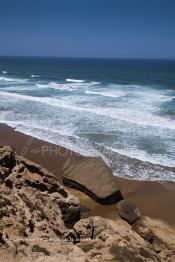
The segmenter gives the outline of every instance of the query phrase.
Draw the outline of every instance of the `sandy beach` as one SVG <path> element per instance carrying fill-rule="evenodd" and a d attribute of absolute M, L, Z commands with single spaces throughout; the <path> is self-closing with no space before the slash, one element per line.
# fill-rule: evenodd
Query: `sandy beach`
<path fill-rule="evenodd" d="M 139 208 L 142 215 L 160 219 L 172 226 L 175 226 L 175 199 L 174 182 L 149 182 L 130 180 L 119 177 L 114 177 L 125 199 L 132 200 Z M 29 136 L 19 132 L 4 124 L 0 124 L 0 145 L 9 145 L 15 148 L 16 152 L 20 155 L 46 168 L 53 173 L 60 183 L 62 183 L 61 171 L 63 166 L 67 159 L 77 155 L 76 153 L 69 150 Z M 79 198 L 82 209 L 82 217 L 87 217 L 91 215 L 97 215 L 115 220 L 118 218 L 118 214 L 116 210 L 116 204 L 105 205 L 99 204 L 83 193 L 73 189 L 68 188 L 68 191 Z"/>

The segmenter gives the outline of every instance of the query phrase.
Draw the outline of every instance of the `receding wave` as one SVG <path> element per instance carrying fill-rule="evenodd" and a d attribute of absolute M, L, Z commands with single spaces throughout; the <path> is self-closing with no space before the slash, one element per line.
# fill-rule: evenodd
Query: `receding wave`
<path fill-rule="evenodd" d="M 21 121 L 11 121 L 3 120 L 5 121 L 1 121 L 1 123 L 4 123 L 12 127 L 17 131 L 19 131 L 27 135 L 30 135 L 39 139 L 41 139 L 45 141 L 59 145 L 74 151 L 85 156 L 99 156 L 96 151 L 88 141 L 84 138 L 82 138 L 78 137 L 68 130 L 64 129 L 63 131 L 59 129 L 54 129 L 52 126 L 51 128 L 45 127 L 39 125 L 35 125 L 33 122 L 29 124 L 25 123 Z"/>
<path fill-rule="evenodd" d="M 175 181 L 175 167 L 172 163 L 172 157 L 171 159 L 167 156 L 159 155 L 155 156 L 150 155 L 146 152 L 138 150 L 131 150 L 133 149 L 127 150 L 117 149 L 112 147 L 108 147 L 101 145 L 102 157 L 105 161 L 112 169 L 115 175 L 123 177 L 126 177 L 139 180 L 164 180 Z M 162 157 L 165 157 L 164 161 L 162 161 Z"/>
<path fill-rule="evenodd" d="M 167 167 L 175 167 L 175 163 L 172 163 L 172 159 L 171 158 L 168 162 L 168 156 L 167 156 L 163 158 L 162 155 L 158 154 L 154 155 L 151 155 L 145 151 L 137 149 L 131 149 L 133 148 L 127 149 L 119 149 L 111 147 L 105 147 L 108 149 L 112 151 L 120 154 L 121 155 L 126 156 L 132 159 L 137 159 L 144 162 L 148 162 L 157 165 L 161 165 Z"/>
<path fill-rule="evenodd" d="M 69 79 L 66 79 L 66 82 L 78 83 L 82 83 L 86 81 L 85 80 L 71 79 L 67 78 Z"/>

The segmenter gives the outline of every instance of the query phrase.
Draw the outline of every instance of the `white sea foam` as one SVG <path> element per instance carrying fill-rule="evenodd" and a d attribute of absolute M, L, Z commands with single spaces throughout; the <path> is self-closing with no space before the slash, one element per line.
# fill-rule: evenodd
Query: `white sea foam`
<path fill-rule="evenodd" d="M 101 96 L 111 97 L 115 98 L 123 96 L 125 94 L 122 92 L 117 91 L 119 92 L 116 91 L 92 91 L 88 90 L 84 92 L 87 94 L 89 94 Z"/>
<path fill-rule="evenodd" d="M 130 158 L 134 158 L 140 160 L 144 162 L 148 162 L 153 164 L 160 165 L 167 167 L 175 167 L 175 163 L 172 162 L 172 159 L 169 159 L 168 161 L 168 156 L 163 156 L 159 154 L 150 154 L 145 151 L 137 149 L 129 148 L 125 149 L 121 149 L 112 147 L 104 147 L 107 148 L 107 149 L 120 154 L 121 155 L 126 156 Z"/>
<path fill-rule="evenodd" d="M 87 108 L 74 104 L 72 100 L 61 99 L 52 97 L 37 97 L 18 94 L 14 93 L 4 92 L 0 92 L 0 96 L 13 97 L 19 99 L 28 100 L 37 102 L 44 103 L 51 106 L 66 108 L 68 110 L 81 111 L 88 112 L 92 113 L 106 117 L 110 117 L 116 119 L 126 122 L 135 124 L 143 126 L 147 126 L 158 127 L 164 129 L 170 129 L 175 130 L 175 121 L 170 121 L 170 120 L 157 115 L 153 114 L 150 112 L 141 111 L 119 108 L 111 108 L 93 107 Z"/>
<path fill-rule="evenodd" d="M 105 149 L 104 155 L 102 154 L 104 160 L 113 170 L 114 175 L 121 176 L 129 177 L 133 179 L 154 181 L 161 180 L 175 181 L 175 167 L 173 158 L 166 154 L 165 155 L 157 154 L 150 155 L 145 151 L 140 150 L 131 148 L 124 149 L 120 149 L 111 147 L 104 147 Z M 166 168 L 170 166 L 171 170 Z M 136 166 L 135 161 L 138 161 Z"/>
<path fill-rule="evenodd" d="M 86 81 L 85 80 L 81 80 L 73 79 L 66 79 L 66 82 L 78 83 L 82 83 Z"/>
<path fill-rule="evenodd" d="M 59 145 L 74 151 L 85 156 L 100 156 L 90 143 L 85 139 L 80 138 L 75 135 L 69 130 L 66 129 L 66 127 L 63 131 L 62 128 L 57 129 L 40 126 L 35 124 L 35 123 L 32 119 L 28 124 L 21 121 L 15 121 L 1 120 L 1 123 L 4 123 L 12 127 L 17 131 L 19 131 L 27 135 L 30 135 L 39 139 L 41 139 L 48 142 Z"/>
<path fill-rule="evenodd" d="M 7 74 L 7 71 L 3 70 L 2 72 L 3 74 Z"/>

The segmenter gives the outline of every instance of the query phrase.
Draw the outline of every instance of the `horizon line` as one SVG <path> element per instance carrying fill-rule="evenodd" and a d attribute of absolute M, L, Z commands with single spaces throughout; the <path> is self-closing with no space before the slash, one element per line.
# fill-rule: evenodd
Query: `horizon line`
<path fill-rule="evenodd" d="M 95 57 L 77 56 L 49 56 L 31 55 L 1 55 L 0 53 L 0 57 L 3 58 L 35 58 L 47 58 L 64 59 L 93 59 L 114 60 L 169 60 L 174 61 L 175 59 L 175 58 L 154 58 L 130 57 Z"/>

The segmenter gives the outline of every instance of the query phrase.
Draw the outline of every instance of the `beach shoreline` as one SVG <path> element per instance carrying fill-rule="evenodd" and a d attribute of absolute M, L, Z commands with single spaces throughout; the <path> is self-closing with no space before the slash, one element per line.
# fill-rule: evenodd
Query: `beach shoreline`
<path fill-rule="evenodd" d="M 117 183 L 125 199 L 128 199 L 135 203 L 139 208 L 143 216 L 148 216 L 152 218 L 160 219 L 174 227 L 175 225 L 175 182 L 169 182 L 143 181 L 131 180 L 115 176 L 113 178 Z M 53 173 L 60 183 L 62 183 L 62 175 L 61 171 L 65 162 L 69 159 L 78 154 L 68 149 L 40 140 L 17 131 L 5 124 L 0 124 L 0 145 L 8 145 L 14 147 L 18 154 L 46 168 Z M 82 215 L 85 217 L 97 215 L 115 220 L 119 217 L 116 208 L 116 204 L 105 205 L 99 204 L 83 193 L 74 189 L 67 188 L 69 192 L 78 197 L 82 208 Z"/>

